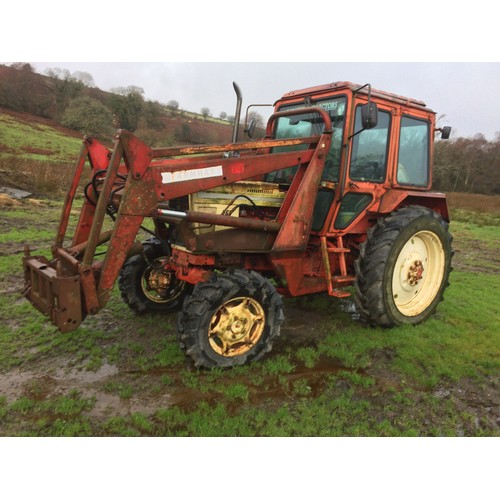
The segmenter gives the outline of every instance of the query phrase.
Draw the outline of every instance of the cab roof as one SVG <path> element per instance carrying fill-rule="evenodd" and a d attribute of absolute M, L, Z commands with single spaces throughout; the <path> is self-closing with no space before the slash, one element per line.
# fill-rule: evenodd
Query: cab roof
<path fill-rule="evenodd" d="M 368 87 L 350 82 L 343 81 L 341 82 L 335 82 L 318 86 L 292 91 L 283 94 L 281 100 L 286 100 L 295 99 L 299 97 L 312 96 L 332 91 L 346 90 L 353 92 L 363 87 L 365 87 L 358 92 L 361 94 L 368 95 Z M 426 106 L 426 104 L 422 101 L 371 88 L 371 96 L 398 104 L 421 109 L 426 109 L 430 111 Z"/>

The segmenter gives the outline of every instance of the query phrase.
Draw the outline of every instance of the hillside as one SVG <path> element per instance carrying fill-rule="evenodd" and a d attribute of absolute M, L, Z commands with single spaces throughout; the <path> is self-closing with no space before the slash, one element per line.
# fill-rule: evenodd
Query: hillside
<path fill-rule="evenodd" d="M 79 154 L 83 137 L 82 133 L 62 126 L 57 121 L 27 113 L 17 112 L 0 107 L 0 187 L 14 188 L 29 191 L 36 196 L 61 198 L 66 190 L 72 174 L 72 167 Z M 152 146 L 183 144 L 230 142 L 232 128 L 230 126 L 204 120 L 187 113 L 183 116 L 162 116 L 163 127 L 160 131 L 138 130 L 136 134 Z M 113 134 L 103 141 L 108 147 L 112 147 Z M 179 141 L 176 137 L 182 132 L 186 141 Z"/>
<path fill-rule="evenodd" d="M 24 158 L 36 160 L 65 161 L 73 161 L 79 152 L 80 144 L 84 134 L 61 125 L 58 121 L 23 112 L 18 112 L 0 107 L 0 160 L 10 157 Z M 228 124 L 218 123 L 222 120 L 204 120 L 203 116 L 184 112 L 166 114 L 161 117 L 162 128 L 153 132 L 149 129 L 138 129 L 135 134 L 151 146 L 191 144 L 224 143 L 231 141 L 232 127 Z M 113 134 L 109 134 L 107 144 L 112 145 Z"/>
<path fill-rule="evenodd" d="M 231 141 L 232 127 L 230 122 L 191 112 L 144 99 L 140 91 L 133 87 L 121 88 L 121 95 L 88 86 L 64 72 L 54 77 L 36 74 L 28 63 L 14 66 L 0 65 L 0 186 L 27 190 L 38 196 L 61 196 L 60 190 L 65 190 L 73 165 L 79 154 L 82 139 L 86 135 L 96 136 L 111 149 L 116 130 L 120 128 L 131 130 L 150 147 L 164 147 L 188 144 L 226 143 Z M 67 112 L 75 102 L 86 103 L 96 106 L 96 114 L 84 106 L 80 110 L 82 122 L 90 115 L 96 120 L 101 116 L 99 133 L 89 132 L 82 128 L 78 119 L 70 127 Z"/>
<path fill-rule="evenodd" d="M 8 122 L 18 128 L 13 121 L 17 119 L 22 123 L 31 123 L 47 125 L 71 137 L 81 137 L 85 134 L 90 135 L 98 135 L 103 140 L 112 139 L 115 130 L 119 128 L 130 130 L 151 146 L 169 146 L 181 144 L 202 144 L 223 142 L 230 142 L 232 133 L 232 124 L 228 121 L 206 116 L 181 109 L 178 104 L 172 106 L 144 99 L 142 88 L 132 86 L 113 89 L 113 92 L 107 92 L 92 86 L 63 69 L 51 76 L 35 73 L 29 64 L 19 63 L 11 66 L 0 65 L 0 111 L 10 116 Z M 23 147 L 46 149 L 50 158 L 55 159 L 50 147 L 41 147 L 33 143 L 33 138 L 27 139 L 30 144 L 24 144 L 24 139 L 18 136 L 14 137 L 0 129 L 0 152 L 18 155 Z M 78 116 L 67 117 L 72 106 L 83 101 L 86 105 L 94 105 L 102 120 L 89 131 L 81 124 L 94 111 L 83 106 Z M 43 143 L 43 136 L 38 137 Z M 93 117 L 96 122 L 99 118 Z"/>
<path fill-rule="evenodd" d="M 63 127 L 55 121 L 27 113 L 16 112 L 0 107 L 0 158 L 24 158 L 36 160 L 67 161 L 73 160 L 79 149 L 82 136 L 79 132 Z"/>

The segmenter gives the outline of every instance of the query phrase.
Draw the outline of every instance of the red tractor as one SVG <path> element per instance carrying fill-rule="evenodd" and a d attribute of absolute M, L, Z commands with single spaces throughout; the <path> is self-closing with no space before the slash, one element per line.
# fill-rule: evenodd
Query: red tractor
<path fill-rule="evenodd" d="M 294 297 L 323 291 L 334 297 L 348 297 L 354 288 L 354 300 L 361 316 L 372 325 L 386 327 L 423 322 L 434 312 L 448 284 L 452 254 L 446 195 L 431 191 L 434 134 L 438 131 L 447 139 L 450 128 L 436 129 L 435 114 L 423 102 L 345 82 L 339 82 L 286 93 L 277 101 L 263 139 L 237 142 L 241 95 L 235 84 L 238 103 L 232 144 L 168 148 L 150 148 L 129 132 L 119 130 L 112 152 L 93 138 L 85 138 L 61 217 L 52 260 L 25 254 L 25 296 L 64 333 L 76 329 L 85 317 L 105 307 L 117 279 L 123 300 L 137 313 L 178 311 L 178 337 L 181 348 L 201 367 L 229 367 L 260 359 L 271 347 L 284 319 L 281 296 Z M 66 231 L 76 193 L 87 161 L 92 171 L 92 179 L 84 188 L 85 198 L 71 243 L 65 244 Z M 152 236 L 142 243 L 135 241 L 142 227 Z M 112 229 L 104 230 L 105 215 L 112 218 Z"/>

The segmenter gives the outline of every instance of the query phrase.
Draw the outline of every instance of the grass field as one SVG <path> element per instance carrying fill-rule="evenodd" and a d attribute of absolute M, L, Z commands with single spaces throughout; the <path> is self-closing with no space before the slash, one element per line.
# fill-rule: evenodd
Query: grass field
<path fill-rule="evenodd" d="M 74 161 L 75 151 L 78 151 L 81 140 L 81 134 L 77 133 L 72 134 L 68 129 L 64 129 L 56 124 L 40 118 L 34 122 L 30 114 L 30 119 L 22 119 L 22 115 L 10 112 L 0 112 L 0 158 L 19 158 L 48 161 Z"/>
<path fill-rule="evenodd" d="M 0 209 L 0 436 L 500 436 L 500 401 L 498 379 L 500 364 L 500 312 L 498 302 L 500 291 L 500 213 L 493 198 L 491 213 L 481 213 L 452 202 L 455 261 L 450 286 L 434 318 L 417 327 L 401 327 L 390 330 L 370 328 L 357 318 L 351 301 L 319 296 L 285 300 L 286 321 L 271 353 L 259 363 L 230 370 L 198 371 L 182 353 L 176 342 L 176 316 L 135 316 L 115 292 L 107 307 L 96 316 L 87 319 L 75 333 L 60 334 L 21 296 L 22 284 L 21 258 L 24 242 L 48 255 L 62 205 L 51 200 L 35 208 L 27 204 Z"/>

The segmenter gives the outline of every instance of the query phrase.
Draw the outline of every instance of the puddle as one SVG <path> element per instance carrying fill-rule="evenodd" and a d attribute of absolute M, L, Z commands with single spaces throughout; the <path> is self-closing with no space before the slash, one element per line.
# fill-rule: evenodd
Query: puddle
<path fill-rule="evenodd" d="M 17 369 L 4 374 L 0 374 L 0 396 L 4 396 L 8 404 L 10 404 L 21 397 L 25 396 L 33 399 L 40 400 L 52 396 L 62 395 L 72 389 L 82 390 L 111 376 L 118 374 L 119 370 L 115 365 L 104 364 L 96 372 L 81 370 L 69 370 L 59 369 L 52 373 L 38 373 L 31 371 L 21 371 Z"/>
<path fill-rule="evenodd" d="M 355 371 L 361 375 L 363 370 L 347 368 L 334 358 L 325 356 L 319 358 L 312 369 L 297 361 L 293 361 L 296 365 L 292 373 L 256 373 L 241 375 L 215 376 L 207 371 L 196 371 L 196 387 L 187 387 L 182 379 L 186 374 L 184 369 L 177 368 L 158 368 L 148 371 L 124 371 L 111 364 L 104 364 L 96 371 L 59 368 L 48 373 L 14 370 L 6 374 L 0 375 L 0 395 L 5 396 L 8 404 L 24 396 L 36 400 L 58 397 L 67 394 L 72 390 L 78 390 L 83 398 L 92 398 L 95 402 L 89 413 L 90 418 L 104 419 L 113 416 L 126 416 L 136 413 L 151 415 L 161 408 L 177 407 L 185 411 L 194 410 L 201 401 L 213 405 L 221 402 L 225 404 L 229 412 L 236 411 L 243 403 L 257 406 L 280 403 L 291 398 L 317 396 L 324 392 L 332 382 L 331 375 L 336 375 L 342 371 Z M 104 388 L 108 382 L 113 383 L 117 382 L 131 387 L 131 397 L 121 397 L 117 390 L 108 391 Z M 246 386 L 246 397 L 229 398 L 226 391 L 236 384 Z M 162 380 L 166 375 L 172 380 L 167 387 Z"/>
<path fill-rule="evenodd" d="M 95 371 L 58 369 L 53 372 L 42 374 L 31 371 L 21 371 L 17 369 L 0 376 L 0 396 L 4 396 L 9 405 L 20 398 L 25 397 L 39 401 L 68 394 L 71 390 L 78 390 L 83 398 L 92 398 L 96 401 L 88 416 L 95 418 L 105 418 L 111 416 L 124 416 L 138 412 L 148 415 L 152 414 L 159 408 L 165 408 L 177 404 L 170 393 L 166 391 L 160 394 L 144 394 L 134 395 L 129 398 L 123 398 L 118 395 L 100 389 L 101 383 L 121 373 L 116 365 L 105 364 Z M 152 374 L 147 374 L 150 378 Z"/>
<path fill-rule="evenodd" d="M 74 383 L 76 382 L 86 384 L 94 384 L 119 373 L 119 370 L 117 366 L 104 363 L 100 368 L 95 371 L 81 370 L 74 369 L 72 370 L 58 369 L 56 372 L 55 379 L 62 380 L 67 383 L 71 382 Z"/>
<path fill-rule="evenodd" d="M 230 412 L 243 404 L 243 400 L 239 397 L 232 401 L 224 394 L 224 390 L 236 384 L 246 386 L 248 393 L 248 403 L 256 406 L 272 402 L 281 402 L 287 399 L 300 397 L 293 385 L 299 383 L 308 387 L 306 396 L 314 397 L 322 393 L 331 381 L 331 375 L 336 375 L 341 371 L 356 372 L 360 374 L 365 374 L 364 370 L 346 367 L 334 358 L 323 356 L 316 362 L 314 367 L 306 367 L 303 363 L 295 361 L 295 367 L 292 373 L 268 374 L 257 374 L 223 377 L 217 377 L 213 383 L 212 390 L 210 379 L 211 375 L 209 371 L 199 371 L 196 375 L 199 379 L 200 389 L 185 386 L 181 379 L 181 375 L 177 369 L 158 368 L 141 374 L 153 383 L 155 379 L 159 381 L 161 377 L 167 375 L 172 378 L 173 382 L 165 391 L 155 396 L 151 394 L 142 398 L 131 398 L 130 405 L 130 411 L 138 411 L 149 414 L 160 408 L 166 408 L 175 406 L 187 411 L 194 410 L 201 401 L 214 405 L 222 401 Z"/>
<path fill-rule="evenodd" d="M 6 374 L 0 374 L 0 396 L 4 396 L 8 404 L 10 404 L 23 395 L 24 387 L 25 384 L 40 377 L 40 375 L 30 371 L 24 372 L 18 370 L 14 370 Z"/>

